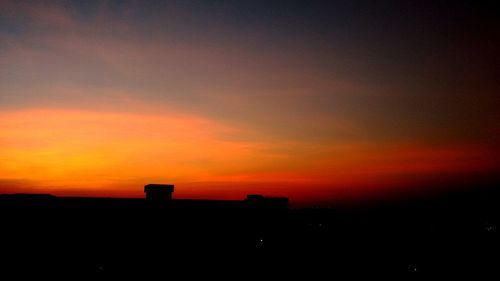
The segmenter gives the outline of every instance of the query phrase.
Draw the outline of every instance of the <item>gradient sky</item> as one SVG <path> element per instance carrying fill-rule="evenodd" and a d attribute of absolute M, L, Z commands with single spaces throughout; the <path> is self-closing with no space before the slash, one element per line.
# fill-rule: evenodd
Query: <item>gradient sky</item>
<path fill-rule="evenodd" d="M 142 196 L 142 186 L 147 183 L 172 183 L 176 185 L 175 197 L 241 199 L 248 193 L 285 196 L 299 204 L 320 205 L 347 199 L 352 200 L 412 192 L 468 180 L 496 177 L 500 174 L 500 58 L 499 12 L 490 2 L 465 4 L 458 1 L 64 1 L 0 1 L 0 193 L 35 192 L 81 196 Z"/>

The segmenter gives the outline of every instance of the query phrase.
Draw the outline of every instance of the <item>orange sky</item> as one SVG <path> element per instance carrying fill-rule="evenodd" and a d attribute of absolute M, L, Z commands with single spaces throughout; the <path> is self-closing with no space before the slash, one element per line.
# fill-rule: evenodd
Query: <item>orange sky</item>
<path fill-rule="evenodd" d="M 500 102 L 493 60 L 500 47 L 500 36 L 487 19 L 458 9 L 455 16 L 421 14 L 423 10 L 355 4 L 345 6 L 311 1 L 305 6 L 256 1 L 249 7 L 242 1 L 217 2 L 212 5 L 187 1 L 136 2 L 132 1 L 44 1 L 24 2 L 7 0 L 0 3 L 0 193 L 35 192 L 80 196 L 143 196 L 142 187 L 148 183 L 171 183 L 176 185 L 175 198 L 243 198 L 249 193 L 291 197 L 291 201 L 313 205 L 347 198 L 352 200 L 454 185 L 461 181 L 479 181 L 500 176 Z"/>
<path fill-rule="evenodd" d="M 299 200 L 315 194 L 319 196 L 345 196 L 345 187 L 355 194 L 367 188 L 393 187 L 397 184 L 406 184 L 414 178 L 438 174 L 444 175 L 488 171 L 494 171 L 498 166 L 496 150 L 483 146 L 461 145 L 438 145 L 411 143 L 386 144 L 360 143 L 314 143 L 293 141 L 285 142 L 259 137 L 258 132 L 238 128 L 202 117 L 176 113 L 130 113 L 51 109 L 27 109 L 5 112 L 0 113 L 0 142 L 2 146 L 0 153 L 0 179 L 25 179 L 24 186 L 3 184 L 3 192 L 48 192 L 61 195 L 116 196 L 142 196 L 142 185 L 151 182 L 163 182 L 174 183 L 178 185 L 177 197 L 220 198 L 242 199 L 247 193 L 260 192 L 272 195 L 286 195 Z"/>

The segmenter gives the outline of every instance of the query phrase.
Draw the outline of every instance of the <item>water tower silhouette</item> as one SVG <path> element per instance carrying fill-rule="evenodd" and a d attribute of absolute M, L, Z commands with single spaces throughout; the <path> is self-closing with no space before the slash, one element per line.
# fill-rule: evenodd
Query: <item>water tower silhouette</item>
<path fill-rule="evenodd" d="M 157 203 L 161 203 L 168 202 L 172 200 L 172 194 L 174 190 L 174 185 L 168 184 L 148 184 L 144 186 L 144 191 L 146 195 L 146 201 L 151 202 Z"/>

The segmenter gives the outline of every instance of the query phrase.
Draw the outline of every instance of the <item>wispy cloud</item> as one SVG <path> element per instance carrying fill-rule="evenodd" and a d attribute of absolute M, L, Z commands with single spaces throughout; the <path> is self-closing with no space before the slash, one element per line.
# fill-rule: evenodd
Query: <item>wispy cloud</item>
<path fill-rule="evenodd" d="M 188 1 L 1 1 L 0 7 L 0 178 L 29 180 L 31 186 L 45 186 L 46 190 L 76 194 L 108 191 L 126 194 L 144 182 L 161 180 L 186 183 L 211 182 L 236 184 L 234 190 L 242 190 L 250 183 L 277 183 L 290 189 L 289 194 L 300 194 L 308 183 L 316 186 L 316 196 L 324 196 L 328 191 L 365 186 L 390 186 L 414 181 L 418 176 L 481 172 L 492 173 L 498 170 L 498 99 L 495 76 L 490 73 L 490 59 L 497 48 L 486 47 L 487 61 L 482 56 L 482 48 L 489 40 L 451 52 L 428 37 L 429 50 L 403 42 L 384 41 L 373 34 L 358 33 L 329 21 L 346 19 L 336 10 L 317 12 L 312 6 L 309 15 L 301 9 L 275 17 L 257 11 L 240 10 L 242 3 L 193 4 Z M 350 13 L 363 26 L 366 19 Z M 464 70 L 456 76 L 454 69 Z M 466 61 L 474 62 L 469 69 Z"/>

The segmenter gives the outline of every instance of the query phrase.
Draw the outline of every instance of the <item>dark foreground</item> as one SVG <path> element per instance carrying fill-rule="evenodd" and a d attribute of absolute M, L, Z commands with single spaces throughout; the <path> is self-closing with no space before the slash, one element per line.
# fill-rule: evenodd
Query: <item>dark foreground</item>
<path fill-rule="evenodd" d="M 269 277 L 286 278 L 308 278 L 305 280 L 332 280 L 339 276 L 394 276 L 424 278 L 471 275 L 475 277 L 490 279 L 499 276 L 499 192 L 490 188 L 413 201 L 362 209 L 339 210 L 327 209 L 308 209 L 296 210 L 264 208 L 191 201 L 183 205 L 152 206 L 139 199 L 96 199 L 12 196 L 0 196 L 1 228 L 1 276 L 24 275 L 68 277 L 86 277 L 94 279 L 137 276 L 153 276 L 158 279 L 191 277 L 235 279 L 258 278 L 264 280 Z"/>

